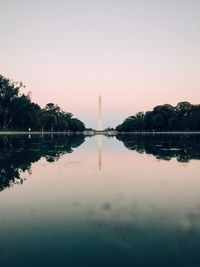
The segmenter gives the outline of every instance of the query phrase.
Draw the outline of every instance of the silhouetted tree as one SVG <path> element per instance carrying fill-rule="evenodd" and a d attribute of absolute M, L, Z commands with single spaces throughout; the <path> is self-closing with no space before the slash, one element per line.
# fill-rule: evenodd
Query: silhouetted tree
<path fill-rule="evenodd" d="M 176 107 L 174 107 L 168 104 L 156 106 L 153 111 L 149 111 L 145 113 L 141 112 L 138 113 L 125 119 L 123 123 L 115 128 L 119 132 L 124 132 L 147 131 L 200 131 L 200 105 L 193 105 L 187 102 L 182 102 L 178 103 Z"/>
<path fill-rule="evenodd" d="M 16 100 L 18 99 L 19 95 L 19 91 L 22 86 L 23 86 L 22 83 L 16 83 L 12 82 L 8 79 L 0 75 L 0 118 L 1 128 L 6 131 L 11 124 L 12 123 L 15 111 L 14 106 L 15 108 Z"/>
<path fill-rule="evenodd" d="M 68 112 L 63 111 L 57 104 L 52 103 L 48 103 L 44 109 L 41 109 L 39 105 L 36 104 L 31 101 L 30 94 L 26 95 L 20 93 L 20 89 L 25 86 L 21 82 L 17 83 L 13 82 L 6 78 L 0 75 L 0 130 L 20 130 L 27 131 L 29 128 L 33 130 L 58 131 L 84 131 L 85 127 L 84 123 L 77 119 L 73 118 L 73 114 Z"/>

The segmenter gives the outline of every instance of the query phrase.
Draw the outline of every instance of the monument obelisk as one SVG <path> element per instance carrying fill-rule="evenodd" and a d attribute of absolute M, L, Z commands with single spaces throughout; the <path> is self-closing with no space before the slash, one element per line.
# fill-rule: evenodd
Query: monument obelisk
<path fill-rule="evenodd" d="M 102 104 L 101 95 L 99 95 L 99 98 L 98 105 L 99 103 L 98 108 L 98 131 L 102 131 Z"/>

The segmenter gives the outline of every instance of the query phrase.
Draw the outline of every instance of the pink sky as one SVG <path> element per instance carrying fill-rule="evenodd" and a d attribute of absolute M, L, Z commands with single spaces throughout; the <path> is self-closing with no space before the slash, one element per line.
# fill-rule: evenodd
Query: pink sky
<path fill-rule="evenodd" d="M 188 101 L 192 103 L 200 103 L 200 31 L 200 2 L 196 0 L 177 0 L 149 1 L 145 0 L 139 1 L 103 1 L 65 1 L 61 0 L 57 1 L 30 1 L 20 0 L 12 1 L 2 0 L 1 5 L 1 14 L 0 21 L 1 25 L 0 60 L 0 73 L 17 81 L 22 80 L 27 87 L 27 91 L 32 91 L 32 100 L 43 106 L 49 102 L 54 102 L 84 121 L 88 127 L 97 127 L 97 113 L 98 95 L 102 94 L 103 104 L 103 126 L 115 126 L 127 116 L 139 111 L 151 110 L 155 105 L 167 103 L 174 105 L 181 101 Z"/>

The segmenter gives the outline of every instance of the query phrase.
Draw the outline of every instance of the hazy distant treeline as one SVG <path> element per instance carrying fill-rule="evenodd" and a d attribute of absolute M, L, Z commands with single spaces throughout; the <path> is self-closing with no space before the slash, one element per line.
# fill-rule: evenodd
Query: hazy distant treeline
<path fill-rule="evenodd" d="M 175 107 L 168 104 L 156 106 L 153 111 L 143 112 L 136 113 L 136 114 L 125 119 L 124 122 L 116 127 L 116 130 L 120 132 L 148 131 L 200 131 L 200 105 L 193 105 L 188 102 L 182 102 L 177 104 Z"/>
<path fill-rule="evenodd" d="M 84 123 L 78 119 L 74 118 L 72 114 L 68 112 L 64 112 L 58 105 L 52 103 L 48 103 L 45 108 L 41 108 L 38 104 L 32 102 L 29 94 L 21 94 L 20 89 L 25 86 L 21 83 L 16 83 L 0 75 L 0 130 L 22 130 L 26 131 L 30 128 L 32 130 L 57 131 L 83 131 L 85 127 Z"/>

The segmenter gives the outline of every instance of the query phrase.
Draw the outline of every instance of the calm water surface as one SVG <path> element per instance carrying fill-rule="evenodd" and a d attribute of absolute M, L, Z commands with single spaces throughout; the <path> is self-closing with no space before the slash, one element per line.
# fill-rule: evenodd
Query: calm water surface
<path fill-rule="evenodd" d="M 200 265 L 200 135 L 141 135 L 124 135 L 109 138 L 104 136 L 85 137 L 78 135 L 69 136 L 65 135 L 18 135 L 0 136 L 0 266 L 18 266 L 22 267 L 43 266 L 109 266 L 162 266 L 191 267 Z"/>

